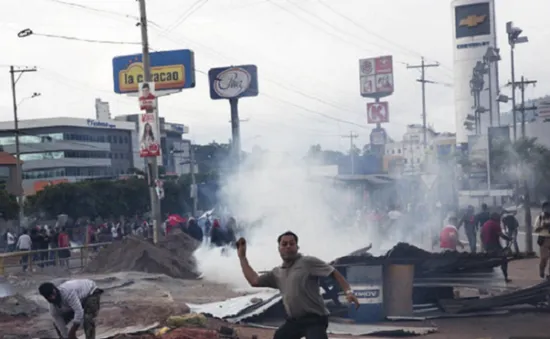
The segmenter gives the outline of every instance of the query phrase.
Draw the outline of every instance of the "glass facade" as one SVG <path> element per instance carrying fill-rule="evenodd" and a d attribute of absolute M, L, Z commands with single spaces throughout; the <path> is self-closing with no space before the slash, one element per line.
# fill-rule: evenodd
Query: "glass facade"
<path fill-rule="evenodd" d="M 128 136 L 102 135 L 91 135 L 80 133 L 46 133 L 48 134 L 26 135 L 21 135 L 19 139 L 21 144 L 32 144 L 48 142 L 60 140 L 87 142 L 96 142 L 116 144 L 127 144 L 131 141 Z M 0 145 L 2 146 L 15 145 L 15 136 L 4 136 L 0 138 Z"/>
<path fill-rule="evenodd" d="M 21 161 L 34 161 L 52 159 L 74 158 L 93 159 L 124 159 L 128 157 L 128 155 L 124 153 L 120 153 L 103 151 L 56 151 L 52 152 L 47 152 L 27 153 L 21 154 Z"/>
<path fill-rule="evenodd" d="M 52 168 L 40 170 L 31 170 L 23 172 L 23 179 L 27 180 L 40 179 L 52 178 L 61 177 L 91 177 L 114 176 L 118 175 L 129 174 L 129 170 L 115 169 L 111 167 L 60 167 L 58 168 Z"/>
<path fill-rule="evenodd" d="M 64 140 L 64 133 L 48 133 L 50 134 L 26 135 L 21 135 L 19 139 L 20 144 L 34 144 L 39 143 L 50 142 L 56 140 Z M 15 145 L 15 136 L 4 136 L 0 138 L 0 145 L 2 146 Z"/>

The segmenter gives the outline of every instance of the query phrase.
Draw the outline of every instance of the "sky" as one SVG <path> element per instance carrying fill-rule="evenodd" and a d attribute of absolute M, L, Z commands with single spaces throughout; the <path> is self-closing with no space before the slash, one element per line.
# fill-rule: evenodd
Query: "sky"
<path fill-rule="evenodd" d="M 427 69 L 426 78 L 436 83 L 427 85 L 427 122 L 439 132 L 455 130 L 453 94 L 453 50 L 450 0 L 148 0 L 147 5 L 150 46 L 154 50 L 192 49 L 195 53 L 197 87 L 160 99 L 159 113 L 169 121 L 189 125 L 191 139 L 196 143 L 227 142 L 231 137 L 229 103 L 225 100 L 210 100 L 207 73 L 210 68 L 244 64 L 257 64 L 260 96 L 240 100 L 241 131 L 243 148 L 248 151 L 255 145 L 276 150 L 278 146 L 292 144 L 292 151 L 305 152 L 311 144 L 321 144 L 324 148 L 346 151 L 350 141 L 342 136 L 353 132 L 359 136 L 354 142 L 360 147 L 368 142 L 371 126 L 366 124 L 366 99 L 359 95 L 359 59 L 393 54 L 395 91 L 388 99 L 390 106 L 390 123 L 384 126 L 393 139 L 401 140 L 407 124 L 421 123 L 421 86 L 416 80 L 421 72 L 405 66 L 419 64 L 422 56 L 429 62 L 440 62 L 440 67 Z M 136 25 L 139 14 L 138 2 L 130 0 L 4 0 L 0 18 L 0 121 L 13 120 L 9 65 L 36 66 L 39 71 L 25 74 L 16 86 L 19 101 L 37 91 L 42 95 L 19 105 L 19 118 L 68 117 L 94 118 L 94 98 L 109 101 L 113 115 L 138 113 L 137 99 L 113 93 L 112 59 L 116 56 L 140 53 L 140 28 Z M 550 25 L 546 24 L 550 6 L 549 0 L 496 0 L 496 8 L 498 44 L 501 48 L 500 85 L 510 80 L 509 49 L 505 35 L 505 23 L 510 20 L 523 29 L 531 42 L 516 47 L 516 75 L 538 80 L 537 86 L 526 91 L 527 99 L 550 94 L 550 43 Z M 28 27 L 39 34 L 121 42 L 114 44 L 102 44 L 34 35 L 18 39 L 17 32 Z"/>

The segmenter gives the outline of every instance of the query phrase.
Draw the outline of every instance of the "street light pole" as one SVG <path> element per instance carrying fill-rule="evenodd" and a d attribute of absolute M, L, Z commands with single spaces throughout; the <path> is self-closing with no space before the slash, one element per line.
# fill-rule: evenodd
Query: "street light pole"
<path fill-rule="evenodd" d="M 515 75 L 515 57 L 514 53 L 515 45 L 528 42 L 528 38 L 524 36 L 520 36 L 523 31 L 519 28 L 513 26 L 513 22 L 506 22 L 506 31 L 508 36 L 508 40 L 510 47 L 511 68 L 512 98 L 512 104 L 513 126 L 513 135 L 514 143 L 517 139 L 517 122 L 516 105 L 516 101 L 515 94 L 516 96 Z"/>
<path fill-rule="evenodd" d="M 10 66 L 10 70 L 12 93 L 13 106 L 14 124 L 15 141 L 16 153 L 16 162 L 17 184 L 17 192 L 19 211 L 19 227 L 21 227 L 24 219 L 24 196 L 23 183 L 22 164 L 20 158 L 19 127 L 18 114 L 18 108 L 16 90 L 16 85 L 18 81 L 24 73 L 29 72 L 35 72 L 38 70 L 35 68 L 27 68 L 17 69 L 16 70 L 14 66 Z M 19 73 L 17 79 L 15 77 L 15 73 Z"/>

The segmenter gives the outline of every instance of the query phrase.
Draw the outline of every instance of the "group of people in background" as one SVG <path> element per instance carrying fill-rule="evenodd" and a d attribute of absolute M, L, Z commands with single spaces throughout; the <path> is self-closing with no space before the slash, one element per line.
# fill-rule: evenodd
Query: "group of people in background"
<path fill-rule="evenodd" d="M 513 250 L 517 256 L 520 252 L 517 240 L 519 228 L 519 222 L 515 216 L 515 212 L 504 210 L 497 212 L 491 212 L 487 204 L 482 204 L 480 212 L 476 214 L 473 206 L 468 206 L 464 215 L 460 218 L 454 215 L 449 217 L 445 226 L 441 229 L 439 239 L 441 249 L 445 251 L 456 251 L 459 247 L 464 249 L 467 244 L 471 252 L 474 253 L 478 250 L 477 242 L 478 236 L 481 241 L 482 249 L 486 252 L 502 254 L 506 255 Z M 536 217 L 534 225 L 534 232 L 537 236 L 537 243 L 540 248 L 540 255 L 539 274 L 541 278 L 550 277 L 550 267 L 548 263 L 550 259 L 550 202 L 544 202 L 542 205 L 542 212 Z M 467 243 L 460 241 L 458 231 L 463 226 L 467 239 Z M 509 283 L 507 261 L 505 261 L 502 266 L 503 275 Z M 506 246 L 501 245 L 501 240 L 506 241 Z M 548 266 L 548 277 L 545 272 Z"/>
<path fill-rule="evenodd" d="M 29 261 L 36 263 L 38 267 L 43 268 L 49 266 L 56 266 L 59 262 L 59 266 L 68 267 L 68 261 L 71 255 L 70 248 L 70 237 L 65 227 L 42 225 L 38 225 L 29 229 L 21 229 L 20 234 L 17 234 L 10 229 L 4 235 L 7 246 L 6 247 L 6 252 L 23 252 L 38 251 L 31 256 L 24 254 L 21 259 L 21 264 L 24 271 L 28 268 Z"/>

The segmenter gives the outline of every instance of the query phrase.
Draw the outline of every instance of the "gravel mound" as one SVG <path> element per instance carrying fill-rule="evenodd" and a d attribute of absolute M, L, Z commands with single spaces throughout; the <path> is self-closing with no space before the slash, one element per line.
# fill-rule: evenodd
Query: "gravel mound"
<path fill-rule="evenodd" d="M 14 295 L 0 298 L 0 316 L 22 316 L 31 317 L 39 313 L 43 310 L 39 305 L 28 299 L 18 294 Z"/>
<path fill-rule="evenodd" d="M 107 247 L 101 250 L 95 259 L 91 261 L 83 271 L 86 273 L 102 274 L 109 273 L 135 271 L 140 272 L 159 274 L 164 274 L 174 278 L 187 279 L 195 279 L 199 275 L 195 272 L 196 264 L 193 254 L 199 243 L 184 233 L 171 234 L 171 235 L 161 241 L 155 246 L 152 242 L 135 237 L 128 237 L 120 241 L 115 241 Z"/>

